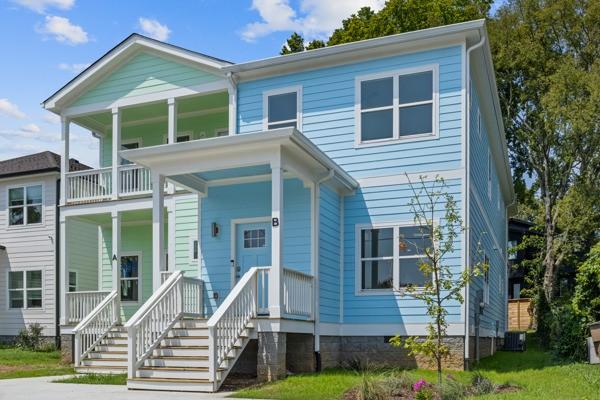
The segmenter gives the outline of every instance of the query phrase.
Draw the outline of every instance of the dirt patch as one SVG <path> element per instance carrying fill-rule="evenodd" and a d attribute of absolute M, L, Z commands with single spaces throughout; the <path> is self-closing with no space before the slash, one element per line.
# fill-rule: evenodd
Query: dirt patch
<path fill-rule="evenodd" d="M 242 389 L 251 387 L 257 385 L 258 381 L 256 376 L 250 375 L 238 374 L 234 374 L 236 375 L 231 375 L 227 377 L 225 381 L 222 385 L 220 390 L 225 391 L 236 391 Z"/>

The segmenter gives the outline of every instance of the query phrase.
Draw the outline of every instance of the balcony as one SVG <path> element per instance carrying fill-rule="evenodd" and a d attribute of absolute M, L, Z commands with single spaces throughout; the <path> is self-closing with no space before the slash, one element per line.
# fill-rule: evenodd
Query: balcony
<path fill-rule="evenodd" d="M 99 202 L 117 198 L 124 198 L 134 196 L 139 196 L 150 195 L 152 192 L 152 183 L 150 171 L 146 168 L 133 164 L 118 166 L 118 174 L 117 191 L 113 191 L 113 168 L 111 167 L 71 172 L 65 173 L 66 185 L 66 204 L 75 204 Z"/>

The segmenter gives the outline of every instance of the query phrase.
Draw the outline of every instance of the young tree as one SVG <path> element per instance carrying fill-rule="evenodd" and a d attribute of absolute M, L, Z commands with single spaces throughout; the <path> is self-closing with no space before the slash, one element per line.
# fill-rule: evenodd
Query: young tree
<path fill-rule="evenodd" d="M 488 265 L 481 262 L 476 263 L 472 266 L 463 268 L 460 272 L 454 271 L 447 259 L 456 249 L 457 241 L 465 230 L 458 206 L 442 178 L 438 177 L 432 182 L 427 182 L 421 176 L 419 184 L 415 185 L 408 179 L 413 195 L 409 203 L 414 220 L 420 231 L 419 239 L 420 245 L 425 241 L 427 245 L 419 250 L 424 253 L 424 258 L 420 260 L 419 268 L 425 276 L 431 276 L 431 280 L 422 287 L 418 288 L 411 286 L 395 289 L 423 302 L 431 319 L 427 326 L 427 335 L 424 339 L 419 337 L 410 337 L 404 340 L 399 336 L 392 338 L 391 344 L 407 348 L 411 355 L 421 354 L 434 359 L 437 367 L 438 386 L 442 384 L 442 368 L 444 359 L 449 356 L 450 350 L 444 340 L 447 335 L 447 305 L 457 302 L 461 304 L 464 302 L 463 291 L 472 278 L 480 275 L 488 270 Z M 403 246 L 419 246 L 419 243 L 407 242 Z M 440 209 L 443 205 L 444 209 L 440 216 Z"/>

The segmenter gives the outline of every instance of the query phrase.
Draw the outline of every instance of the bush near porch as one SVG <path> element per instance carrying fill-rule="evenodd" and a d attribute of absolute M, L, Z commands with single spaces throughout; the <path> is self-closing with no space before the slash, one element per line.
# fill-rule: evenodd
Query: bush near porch
<path fill-rule="evenodd" d="M 73 369 L 69 364 L 62 363 L 60 352 L 55 350 L 49 351 L 37 351 L 25 350 L 13 347 L 0 347 L 0 379 L 62 375 L 75 373 Z"/>
<path fill-rule="evenodd" d="M 545 398 L 554 399 L 597 399 L 600 392 L 600 366 L 558 360 L 550 354 L 542 350 L 535 336 L 530 335 L 528 342 L 528 350 L 524 353 L 500 351 L 493 356 L 482 360 L 479 366 L 473 371 L 449 372 L 456 381 L 466 384 L 472 382 L 474 374 L 481 374 L 497 385 L 507 384 L 517 386 L 519 390 L 510 389 L 499 393 L 474 396 L 468 398 L 486 399 L 529 400 Z M 361 386 L 364 378 L 362 374 L 349 370 L 335 369 L 325 371 L 320 374 L 306 374 L 291 376 L 284 380 L 241 390 L 235 393 L 232 397 L 292 400 L 343 399 L 346 393 Z M 383 381 L 391 376 L 399 377 L 406 376 L 414 382 L 423 379 L 427 382 L 436 382 L 436 371 L 414 370 L 405 371 L 393 370 L 367 372 L 372 382 Z M 383 398 L 374 396 L 378 400 Z"/>

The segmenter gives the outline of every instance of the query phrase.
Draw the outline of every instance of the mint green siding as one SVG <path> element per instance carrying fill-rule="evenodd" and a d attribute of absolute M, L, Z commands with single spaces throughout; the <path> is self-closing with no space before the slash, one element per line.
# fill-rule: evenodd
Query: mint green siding
<path fill-rule="evenodd" d="M 185 276 L 195 277 L 199 276 L 198 261 L 192 259 L 192 246 L 191 241 L 198 238 L 198 209 L 199 199 L 197 195 L 192 195 L 177 199 L 176 204 L 175 218 L 176 222 L 175 243 L 175 269 L 185 271 Z"/>
<path fill-rule="evenodd" d="M 98 225 L 73 218 L 69 220 L 67 230 L 67 246 L 69 265 L 69 272 L 76 272 L 77 276 L 77 291 L 94 291 L 99 289 L 98 281 L 99 275 L 97 253 L 98 255 Z"/>
<path fill-rule="evenodd" d="M 217 81 L 220 77 L 187 64 L 175 62 L 153 54 L 143 52 L 134 56 L 127 62 L 102 80 L 98 84 L 74 101 L 73 106 L 79 106 L 97 103 L 111 103 L 120 99 L 157 93 L 185 87 L 190 87 Z"/>

